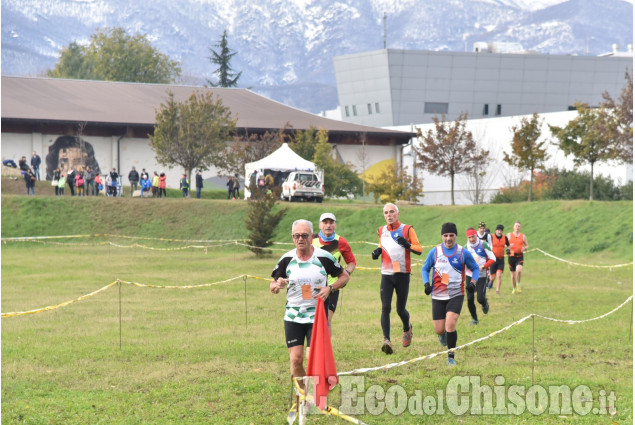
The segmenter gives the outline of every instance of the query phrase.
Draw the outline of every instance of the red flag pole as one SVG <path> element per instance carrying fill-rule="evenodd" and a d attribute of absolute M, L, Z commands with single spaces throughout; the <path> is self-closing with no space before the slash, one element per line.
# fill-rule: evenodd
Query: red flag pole
<path fill-rule="evenodd" d="M 307 367 L 307 376 L 313 378 L 313 396 L 316 406 L 323 411 L 326 407 L 326 402 L 328 394 L 331 388 L 337 384 L 338 380 L 335 362 L 330 337 L 327 318 L 323 300 L 318 296 L 314 322 L 313 325 L 311 342 Z M 309 391 L 307 387 L 305 391 Z"/>

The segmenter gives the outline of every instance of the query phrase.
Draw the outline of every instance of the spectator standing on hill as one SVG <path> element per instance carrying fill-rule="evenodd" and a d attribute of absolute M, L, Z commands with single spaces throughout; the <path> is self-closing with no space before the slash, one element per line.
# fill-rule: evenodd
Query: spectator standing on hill
<path fill-rule="evenodd" d="M 527 239 L 525 235 L 520 232 L 521 228 L 521 223 L 517 220 L 514 224 L 514 230 L 506 235 L 509 242 L 509 252 L 508 261 L 513 289 L 512 290 L 512 294 L 519 293 L 523 293 L 520 285 L 521 281 L 521 275 L 524 263 L 524 253 L 528 247 Z"/>
<path fill-rule="evenodd" d="M 233 191 L 233 197 L 236 199 L 240 199 L 240 191 L 239 193 L 240 186 L 240 182 L 239 175 L 236 173 L 233 180 L 234 184 Z"/>
<path fill-rule="evenodd" d="M 27 164 L 27 160 L 25 156 L 22 156 L 18 162 L 18 166 L 20 170 L 26 172 L 29 168 Z"/>
<path fill-rule="evenodd" d="M 478 325 L 478 319 L 476 307 L 474 300 L 476 295 L 477 302 L 482 305 L 483 314 L 489 313 L 489 304 L 486 297 L 489 267 L 496 263 L 496 258 L 489 245 L 486 241 L 481 240 L 477 235 L 477 231 L 473 228 L 468 228 L 466 232 L 467 240 L 466 248 L 479 266 L 479 276 L 475 288 L 468 283 L 471 278 L 470 270 L 466 271 L 466 281 L 467 303 L 469 311 L 472 317 L 471 325 Z"/>
<path fill-rule="evenodd" d="M 128 177 L 130 185 L 130 197 L 132 197 L 138 186 L 140 178 L 139 174 L 134 166 L 132 166 L 132 168 L 128 175 Z"/>
<path fill-rule="evenodd" d="M 386 225 L 378 228 L 379 246 L 372 253 L 372 258 L 375 260 L 381 257 L 381 273 L 380 296 L 382 305 L 381 316 L 381 324 L 384 340 L 381 350 L 388 355 L 394 353 L 390 338 L 390 317 L 393 293 L 396 293 L 396 311 L 402 322 L 403 327 L 402 346 L 406 347 L 410 346 L 412 338 L 412 327 L 409 313 L 406 308 L 409 291 L 410 275 L 411 269 L 410 252 L 421 255 L 423 249 L 419 242 L 413 227 L 400 222 L 400 213 L 398 207 L 392 203 L 388 203 L 382 208 Z"/>
<path fill-rule="evenodd" d="M 162 171 L 159 176 L 158 189 L 159 187 L 159 198 L 163 197 L 163 196 L 167 197 L 167 191 L 166 193 L 167 183 L 166 181 L 167 179 L 166 173 Z"/>
<path fill-rule="evenodd" d="M 76 172 L 72 166 L 67 173 L 66 180 L 67 183 L 69 187 L 70 193 L 71 196 L 75 196 L 75 180 Z"/>
<path fill-rule="evenodd" d="M 502 224 L 498 224 L 492 237 L 492 250 L 496 258 L 496 262 L 490 267 L 490 282 L 489 287 L 492 287 L 495 279 L 497 281 L 496 288 L 496 294 L 500 294 L 500 290 L 505 263 L 505 249 L 510 245 L 506 235 L 503 234 L 504 227 Z"/>
<path fill-rule="evenodd" d="M 203 187 L 203 183 L 202 170 L 198 170 L 198 171 L 195 177 L 196 193 L 196 198 L 199 199 L 201 198 L 201 192 Z"/>
<path fill-rule="evenodd" d="M 229 200 L 233 195 L 234 184 L 233 179 L 231 176 L 229 176 L 226 184 L 228 193 L 227 194 L 227 199 Z"/>
<path fill-rule="evenodd" d="M 57 195 L 59 196 L 63 196 L 64 194 L 64 189 L 66 182 L 66 176 L 62 171 L 58 180 L 57 191 Z"/>
<path fill-rule="evenodd" d="M 140 174 L 140 179 L 144 177 L 144 175 L 146 179 L 150 179 L 150 177 L 148 173 L 145 168 L 143 168 L 141 173 Z"/>
<path fill-rule="evenodd" d="M 35 195 L 35 184 L 36 178 L 33 172 L 30 168 L 27 168 L 27 169 L 24 174 L 24 178 L 26 186 L 26 193 L 28 197 L 30 194 Z"/>
<path fill-rule="evenodd" d="M 182 192 L 182 197 L 185 198 L 189 198 L 189 181 L 186 174 L 185 173 L 181 175 L 180 184 L 180 188 Z"/>
<path fill-rule="evenodd" d="M 117 196 L 119 175 L 115 168 L 113 168 L 109 175 L 110 177 L 110 183 L 109 188 L 111 196 L 115 197 Z"/>
<path fill-rule="evenodd" d="M 36 151 L 33 151 L 33 153 L 30 161 L 32 170 L 34 175 L 36 176 L 37 181 L 40 181 L 40 173 L 39 169 L 41 164 L 41 159 L 39 155 L 37 155 Z"/>
<path fill-rule="evenodd" d="M 99 174 L 95 174 L 95 180 L 94 178 L 95 188 L 95 195 L 98 196 L 100 192 L 103 188 L 103 182 Z"/>
<path fill-rule="evenodd" d="M 84 186 L 85 196 L 95 196 L 95 174 L 90 166 L 86 166 L 84 173 Z"/>
<path fill-rule="evenodd" d="M 356 259 L 348 243 L 345 238 L 336 233 L 337 224 L 335 215 L 329 212 L 321 214 L 319 225 L 320 232 L 313 235 L 313 245 L 330 253 L 336 259 L 338 263 L 342 264 L 342 258 L 346 265 L 345 271 L 351 276 L 356 267 Z M 328 314 L 328 323 L 330 328 L 333 316 L 337 307 L 340 291 L 334 291 L 328 298 L 325 304 Z M 334 284 L 337 279 L 331 276 L 328 280 L 328 284 Z"/>
<path fill-rule="evenodd" d="M 460 245 L 456 244 L 457 228 L 454 223 L 449 222 L 442 224 L 441 233 L 443 242 L 430 250 L 422 267 L 422 277 L 426 295 L 431 295 L 432 301 L 432 312 L 434 329 L 439 338 L 440 344 L 449 348 L 447 365 L 452 366 L 456 365 L 453 349 L 457 346 L 458 335 L 456 327 L 462 308 L 464 297 L 464 280 L 466 267 L 473 272 L 469 284 L 473 289 L 479 278 L 479 266 L 469 252 Z M 430 275 L 432 271 L 432 285 L 430 281 Z"/>
<path fill-rule="evenodd" d="M 59 167 L 54 170 L 52 179 L 52 183 L 51 183 L 54 188 L 55 192 L 55 195 L 58 196 L 59 194 L 59 180 L 61 176 L 61 171 Z"/>
<path fill-rule="evenodd" d="M 75 175 L 75 185 L 77 189 L 77 196 L 84 196 L 84 181 L 82 169 L 83 168 L 79 167 Z"/>
<path fill-rule="evenodd" d="M 155 170 L 154 173 L 152 183 L 152 191 L 153 197 L 158 197 L 159 195 L 159 176 L 157 172 Z"/>
<path fill-rule="evenodd" d="M 306 375 L 304 365 L 304 345 L 306 339 L 307 349 L 307 358 L 310 349 L 313 323 L 315 319 L 315 315 L 318 296 L 325 302 L 331 293 L 344 287 L 349 280 L 349 276 L 331 254 L 312 245 L 313 226 L 311 222 L 306 220 L 296 220 L 292 226 L 292 236 L 295 248 L 282 256 L 279 260 L 271 275 L 273 279 L 270 283 L 270 292 L 277 295 L 282 289 L 287 288 L 284 321 L 285 337 L 290 359 L 290 369 L 293 377 L 302 377 Z M 329 275 L 338 279 L 330 286 L 327 279 Z"/>

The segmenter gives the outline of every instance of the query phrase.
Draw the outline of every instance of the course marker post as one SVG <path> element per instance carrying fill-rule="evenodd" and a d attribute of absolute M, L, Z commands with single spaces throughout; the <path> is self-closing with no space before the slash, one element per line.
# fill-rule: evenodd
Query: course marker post
<path fill-rule="evenodd" d="M 532 387 L 534 384 L 534 377 L 535 361 L 536 357 L 535 354 L 535 315 L 532 315 Z"/>
<path fill-rule="evenodd" d="M 120 279 L 117 279 L 118 288 L 119 308 L 119 345 L 120 351 L 122 348 L 122 318 L 121 297 L 121 283 Z"/>
<path fill-rule="evenodd" d="M 245 275 L 243 275 L 244 285 L 244 290 L 245 310 L 245 324 L 247 330 L 248 328 L 247 307 L 247 276 Z"/>
<path fill-rule="evenodd" d="M 629 343 L 631 342 L 632 334 L 633 316 L 633 302 L 631 302 L 631 316 L 629 326 Z"/>

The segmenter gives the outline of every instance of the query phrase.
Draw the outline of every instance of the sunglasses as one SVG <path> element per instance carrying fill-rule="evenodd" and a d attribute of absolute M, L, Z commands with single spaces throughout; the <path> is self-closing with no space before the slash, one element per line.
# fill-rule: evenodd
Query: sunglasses
<path fill-rule="evenodd" d="M 293 239 L 297 239 L 295 240 L 302 239 L 308 239 L 310 235 L 305 233 L 303 234 L 294 234 L 292 235 Z"/>

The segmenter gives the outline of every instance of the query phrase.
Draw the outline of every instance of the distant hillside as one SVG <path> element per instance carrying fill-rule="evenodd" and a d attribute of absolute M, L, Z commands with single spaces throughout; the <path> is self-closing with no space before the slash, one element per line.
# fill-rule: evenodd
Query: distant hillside
<path fill-rule="evenodd" d="M 175 193 L 172 198 L 156 199 L 89 197 L 85 198 L 44 196 L 46 190 L 43 182 L 36 189 L 37 197 L 26 197 L 23 192 L 24 183 L 2 179 L 2 237 L 89 234 L 107 233 L 120 235 L 185 239 L 245 239 L 249 233 L 244 226 L 247 203 L 243 201 L 180 199 Z M 556 256 L 581 261 L 607 264 L 633 260 L 633 202 L 549 201 L 545 202 L 468 206 L 401 206 L 402 220 L 413 225 L 423 245 L 433 245 L 440 242 L 440 227 L 443 222 L 454 220 L 462 233 L 465 228 L 485 221 L 492 230 L 500 222 L 511 232 L 514 220 L 521 220 L 531 248 L 540 248 Z M 374 244 L 377 239 L 377 229 L 383 222 L 381 205 L 354 203 L 335 203 L 327 201 L 323 204 L 301 203 L 280 203 L 278 207 L 287 207 L 288 211 L 274 240 L 290 242 L 291 223 L 298 218 L 305 218 L 317 223 L 321 212 L 332 211 L 338 219 L 338 231 L 350 241 L 367 241 Z M 369 255 L 374 246 L 357 244 L 358 255 Z M 461 234 L 458 242 L 465 243 L 465 237 Z M 6 194 L 17 189 L 19 194 Z"/>
<path fill-rule="evenodd" d="M 239 85 L 283 103 L 317 113 L 338 106 L 332 57 L 384 48 L 447 51 L 471 51 L 474 42 L 496 42 L 519 43 L 526 49 L 544 54 L 595 55 L 609 51 L 614 43 L 624 51 L 633 39 L 633 0 L 419 0 L 415 1 L 363 0 L 336 2 L 329 0 L 261 0 L 256 3 L 243 0 L 135 0 L 2 0 L 2 75 L 34 76 L 43 75 L 56 64 L 60 50 L 73 41 L 86 44 L 97 28 L 120 26 L 132 34 L 147 34 L 155 47 L 181 63 L 184 83 L 205 85 L 215 69 L 209 61 L 209 48 L 214 46 L 226 29 L 230 48 L 237 53 L 232 60 L 232 68 L 243 72 Z"/>

